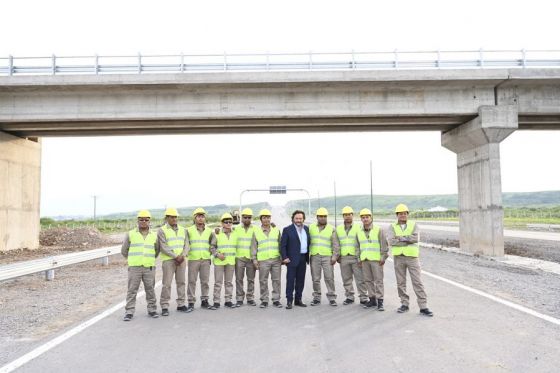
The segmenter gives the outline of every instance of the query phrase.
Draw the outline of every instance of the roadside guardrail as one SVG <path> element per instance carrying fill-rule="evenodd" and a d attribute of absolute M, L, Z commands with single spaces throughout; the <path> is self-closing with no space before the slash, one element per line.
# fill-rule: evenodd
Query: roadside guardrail
<path fill-rule="evenodd" d="M 103 265 L 109 265 L 109 256 L 121 253 L 121 245 L 116 246 L 106 247 L 91 250 L 58 255 L 39 259 L 3 265 L 0 266 L 0 282 L 11 279 L 40 272 L 45 272 L 45 279 L 49 281 L 54 279 L 54 269 L 79 263 L 97 259 L 101 259 Z"/>

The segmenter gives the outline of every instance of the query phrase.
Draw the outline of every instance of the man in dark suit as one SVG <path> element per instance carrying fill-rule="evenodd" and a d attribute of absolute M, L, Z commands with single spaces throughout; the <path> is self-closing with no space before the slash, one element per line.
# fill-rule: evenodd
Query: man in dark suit
<path fill-rule="evenodd" d="M 287 305 L 286 309 L 292 309 L 292 304 L 294 300 L 294 287 L 295 289 L 295 306 L 306 307 L 302 300 L 302 294 L 304 285 L 306 270 L 306 266 L 309 262 L 309 258 L 310 236 L 308 227 L 304 225 L 305 215 L 304 211 L 296 210 L 292 215 L 292 224 L 284 228 L 282 233 L 280 250 L 282 258 L 282 263 L 287 265 L 286 284 L 286 291 Z"/>

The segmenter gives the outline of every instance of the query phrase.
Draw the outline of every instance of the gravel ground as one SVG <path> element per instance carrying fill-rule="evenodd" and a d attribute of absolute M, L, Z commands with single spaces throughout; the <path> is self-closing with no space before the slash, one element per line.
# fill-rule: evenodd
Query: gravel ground
<path fill-rule="evenodd" d="M 547 240 L 532 240 L 517 238 L 505 237 L 505 254 L 514 255 L 538 259 L 560 263 L 560 243 Z M 448 247 L 459 247 L 459 237 L 458 233 L 450 232 L 426 231 L 421 231 L 421 241 L 441 245 Z"/>
<path fill-rule="evenodd" d="M 68 328 L 123 300 L 126 294 L 126 262 L 122 257 L 116 255 L 110 258 L 110 266 L 102 266 L 99 261 L 92 261 L 77 265 L 57 269 L 54 281 L 45 281 L 42 273 L 28 276 L 0 283 L 0 367 Z M 425 270 L 528 307 L 549 315 L 560 318 L 560 297 L 557 292 L 560 287 L 560 276 L 537 270 L 524 269 L 488 259 L 433 249 L 423 248 L 421 257 L 422 265 Z M 547 246 L 539 241 L 508 239 L 508 254 L 514 250 L 536 253 L 532 256 L 544 259 L 556 258 L 559 262 L 560 256 L 555 256 L 554 247 L 549 241 Z M 423 232 L 423 241 L 451 246 L 457 246 L 457 237 L 448 232 Z M 115 235 L 110 238 L 117 241 L 123 235 Z M 162 271 L 158 268 L 157 274 L 159 279 Z M 520 247 L 515 247 L 516 241 Z"/>

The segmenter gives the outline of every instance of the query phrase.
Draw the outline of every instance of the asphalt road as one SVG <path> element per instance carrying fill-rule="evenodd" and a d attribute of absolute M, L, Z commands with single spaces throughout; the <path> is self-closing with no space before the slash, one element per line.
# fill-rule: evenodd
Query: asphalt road
<path fill-rule="evenodd" d="M 519 238 L 532 240 L 539 240 L 560 241 L 560 233 L 555 232 L 537 231 L 530 231 L 512 230 L 504 229 L 504 236 L 506 237 Z M 440 225 L 422 224 L 422 230 L 426 230 L 450 232 L 459 232 L 459 226 L 444 225 Z"/>

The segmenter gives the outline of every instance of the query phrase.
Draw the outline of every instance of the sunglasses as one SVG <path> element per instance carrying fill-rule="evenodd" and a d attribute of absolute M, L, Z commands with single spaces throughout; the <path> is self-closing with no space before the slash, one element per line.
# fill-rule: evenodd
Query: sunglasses
<path fill-rule="evenodd" d="M 249 216 L 244 216 L 241 218 L 246 219 L 250 219 L 253 217 Z"/>
<path fill-rule="evenodd" d="M 231 220 L 227 220 L 222 222 L 225 224 L 232 224 L 232 221 Z"/>
<path fill-rule="evenodd" d="M 151 220 L 148 218 L 139 218 L 138 221 L 144 222 L 148 222 Z"/>

